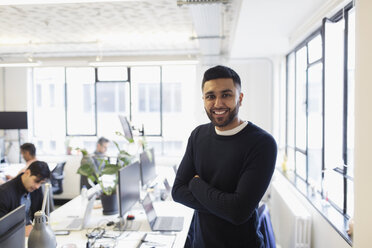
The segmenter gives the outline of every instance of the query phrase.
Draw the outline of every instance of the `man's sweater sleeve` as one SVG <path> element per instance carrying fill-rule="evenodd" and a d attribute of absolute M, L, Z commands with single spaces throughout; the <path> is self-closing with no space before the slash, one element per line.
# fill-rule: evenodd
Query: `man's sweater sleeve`
<path fill-rule="evenodd" d="M 9 198 L 8 192 L 4 189 L 0 189 L 0 218 L 2 217 L 11 211 L 11 207 L 10 204 L 11 202 Z"/>
<path fill-rule="evenodd" d="M 192 144 L 190 136 L 188 143 L 186 151 L 184 156 L 178 169 L 177 173 L 172 190 L 172 196 L 173 200 L 194 209 L 200 211 L 205 212 L 209 211 L 202 205 L 199 202 L 193 195 L 188 186 L 190 181 L 196 174 L 195 169 L 192 158 Z"/>
<path fill-rule="evenodd" d="M 199 202 L 211 213 L 236 225 L 244 223 L 249 219 L 265 192 L 270 182 L 275 166 L 277 148 L 274 139 L 271 137 L 255 147 L 254 156 L 238 180 L 238 183 L 235 192 L 231 193 L 224 192 L 209 185 L 201 178 L 193 178 L 189 184 L 189 188 L 195 198 Z"/>

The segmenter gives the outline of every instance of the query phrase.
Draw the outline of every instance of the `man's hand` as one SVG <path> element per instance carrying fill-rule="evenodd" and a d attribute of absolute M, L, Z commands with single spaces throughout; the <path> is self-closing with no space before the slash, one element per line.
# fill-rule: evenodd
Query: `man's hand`
<path fill-rule="evenodd" d="M 194 178 L 200 178 L 200 176 L 199 175 L 195 175 Z"/>
<path fill-rule="evenodd" d="M 28 237 L 30 233 L 32 230 L 33 226 L 30 224 L 31 225 L 26 225 L 25 230 L 25 237 Z"/>
<path fill-rule="evenodd" d="M 5 178 L 6 176 L 6 180 L 10 180 L 14 178 L 14 177 L 10 175 L 6 175 Z"/>

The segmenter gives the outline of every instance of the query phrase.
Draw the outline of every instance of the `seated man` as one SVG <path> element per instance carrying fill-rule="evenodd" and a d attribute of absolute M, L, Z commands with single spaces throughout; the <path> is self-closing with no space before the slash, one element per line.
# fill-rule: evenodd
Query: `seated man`
<path fill-rule="evenodd" d="M 34 217 L 34 213 L 42 209 L 43 195 L 42 190 L 40 187 L 50 176 L 50 171 L 48 166 L 45 162 L 39 161 L 35 161 L 27 168 L 25 172 L 20 174 L 13 179 L 5 183 L 0 186 L 0 218 L 13 210 L 22 204 L 25 204 L 26 214 L 26 235 L 31 231 L 32 227 L 32 221 Z"/>
<path fill-rule="evenodd" d="M 106 154 L 108 146 L 109 140 L 103 137 L 100 137 L 97 142 L 96 149 L 94 153 L 94 156 L 99 158 L 102 157 L 102 158 L 106 156 Z"/>
<path fill-rule="evenodd" d="M 25 143 L 20 146 L 20 151 L 24 160 L 25 160 L 26 164 L 25 169 L 32 163 L 37 160 L 36 155 L 36 147 L 31 143 Z"/>
<path fill-rule="evenodd" d="M 86 163 L 93 163 L 97 171 L 102 162 L 103 163 L 102 159 L 105 159 L 109 140 L 103 137 L 100 137 L 97 142 L 96 149 L 94 153 L 91 158 L 86 157 L 82 159 L 81 164 Z M 81 176 L 81 182 L 80 184 L 81 188 L 85 185 L 88 189 L 92 187 L 91 183 L 89 182 L 87 177 L 83 176 Z M 92 183 L 97 183 L 95 182 L 94 182 Z"/>
<path fill-rule="evenodd" d="M 24 167 L 17 173 L 19 174 L 25 172 L 25 171 L 31 163 L 37 161 L 36 154 L 36 147 L 31 143 L 25 143 L 20 146 L 20 151 L 22 156 L 26 163 L 25 167 Z M 9 180 L 14 178 L 14 176 L 8 175 L 6 175 L 6 179 Z M 2 184 L 1 182 L 0 184 Z"/>

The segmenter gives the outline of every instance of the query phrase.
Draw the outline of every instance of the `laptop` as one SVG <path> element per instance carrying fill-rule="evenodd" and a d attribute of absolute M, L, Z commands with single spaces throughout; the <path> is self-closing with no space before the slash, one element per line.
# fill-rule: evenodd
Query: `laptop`
<path fill-rule="evenodd" d="M 157 216 L 153 206 L 153 203 L 148 193 L 142 202 L 142 204 L 144 209 L 152 231 L 181 231 L 183 228 L 184 217 L 162 216 Z"/>
<path fill-rule="evenodd" d="M 57 230 L 81 230 L 87 227 L 87 225 L 89 222 L 92 211 L 96 197 L 95 193 L 89 200 L 86 206 L 86 207 L 83 218 L 76 217 L 72 217 L 74 218 L 63 221 L 62 221 L 55 225 L 52 225 L 52 229 L 56 231 Z"/>

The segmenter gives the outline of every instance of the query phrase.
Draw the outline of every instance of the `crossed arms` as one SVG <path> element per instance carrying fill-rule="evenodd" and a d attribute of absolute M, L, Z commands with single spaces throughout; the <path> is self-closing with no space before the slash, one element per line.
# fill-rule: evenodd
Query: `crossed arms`
<path fill-rule="evenodd" d="M 246 161 L 245 169 L 239 178 L 232 178 L 229 180 L 237 180 L 237 187 L 233 193 L 225 192 L 210 185 L 203 178 L 199 176 L 195 168 L 192 155 L 192 146 L 190 140 L 184 157 L 179 167 L 172 191 L 172 196 L 174 200 L 198 211 L 215 215 L 235 225 L 245 223 L 249 219 L 265 192 L 269 184 L 275 167 L 276 153 L 276 145 L 274 140 L 268 139 L 255 147 L 253 159 Z"/>

